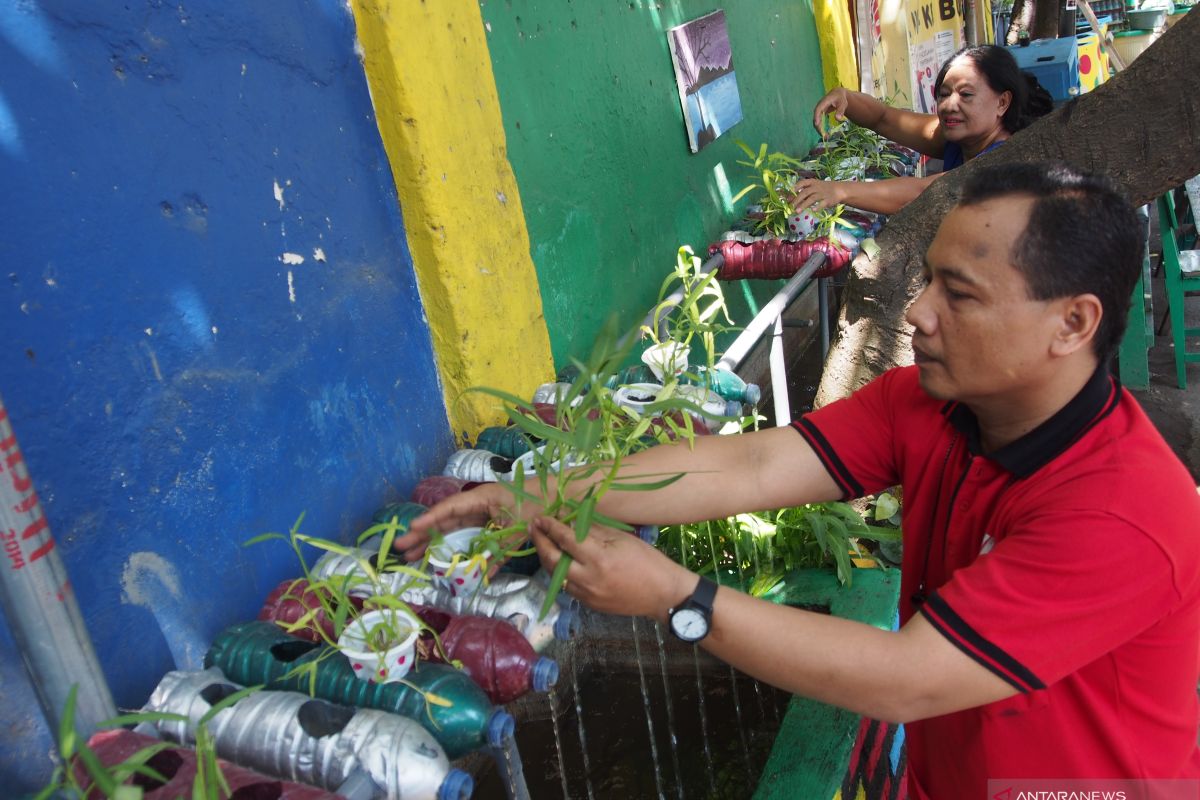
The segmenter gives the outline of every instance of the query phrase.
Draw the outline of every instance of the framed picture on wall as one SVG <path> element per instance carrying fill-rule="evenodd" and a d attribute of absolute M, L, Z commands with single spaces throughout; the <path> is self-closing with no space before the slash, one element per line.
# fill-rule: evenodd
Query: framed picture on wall
<path fill-rule="evenodd" d="M 719 10 L 670 29 L 667 33 L 690 149 L 697 152 L 743 119 L 724 11 Z"/>

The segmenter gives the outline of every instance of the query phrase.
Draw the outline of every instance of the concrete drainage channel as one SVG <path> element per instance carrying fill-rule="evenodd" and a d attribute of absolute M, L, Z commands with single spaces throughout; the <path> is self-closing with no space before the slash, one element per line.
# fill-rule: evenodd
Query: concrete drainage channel
<path fill-rule="evenodd" d="M 530 694 L 506 707 L 517 720 L 517 741 L 530 797 L 606 798 L 746 798 L 752 794 L 788 706 L 789 695 L 752 679 L 694 647 L 678 642 L 651 620 L 597 614 L 584 609 L 584 635 L 571 642 L 557 642 L 545 653 L 560 662 L 561 678 L 549 694 Z M 476 777 L 475 798 L 505 798 L 510 794 L 490 757 L 473 753 L 455 764 Z"/>

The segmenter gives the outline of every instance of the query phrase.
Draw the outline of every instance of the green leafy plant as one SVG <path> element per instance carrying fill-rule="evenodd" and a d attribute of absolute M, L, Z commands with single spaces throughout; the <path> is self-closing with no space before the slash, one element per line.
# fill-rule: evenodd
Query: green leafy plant
<path fill-rule="evenodd" d="M 687 245 L 677 249 L 675 266 L 660 285 L 657 301 L 651 315 L 651 324 L 640 326 L 641 333 L 657 345 L 672 341 L 682 347 L 690 347 L 693 339 L 698 337 L 704 349 L 707 366 L 711 368 L 715 358 L 715 340 L 718 335 L 734 329 L 722 290 L 715 271 L 703 272 L 701 261 Z M 665 329 L 666 337 L 659 335 Z"/>
<path fill-rule="evenodd" d="M 757 152 L 743 141 L 735 140 L 737 145 L 747 156 L 749 160 L 738 160 L 737 164 L 747 167 L 754 179 L 738 192 L 732 199 L 733 204 L 753 191 L 758 193 L 752 200 L 761 208 L 762 216 L 756 220 L 754 229 L 756 233 L 767 233 L 781 238 L 788 234 L 788 220 L 795 212 L 791 199 L 792 192 L 798 177 L 799 171 L 804 165 L 801 161 L 780 152 L 768 152 L 768 144 L 762 143 Z"/>
<path fill-rule="evenodd" d="M 753 596 L 765 595 L 777 586 L 791 569 L 833 565 L 842 584 L 852 582 L 852 557 L 871 558 L 870 553 L 860 546 L 858 539 L 886 540 L 899 537 L 896 533 L 872 528 L 865 523 L 861 515 L 845 502 L 804 505 L 775 511 L 741 514 L 725 519 L 664 528 L 658 540 L 658 548 L 690 569 L 741 584 Z"/>
<path fill-rule="evenodd" d="M 129 781 L 139 777 L 145 781 L 164 784 L 168 779 L 149 766 L 150 760 L 159 752 L 177 746 L 167 742 L 159 742 L 142 748 L 117 764 L 105 765 L 91 748 L 78 736 L 74 725 L 78 686 L 73 685 L 69 691 L 57 733 L 57 747 L 59 762 L 48 784 L 34 796 L 35 800 L 62 798 L 69 800 L 83 800 L 95 797 L 97 793 L 113 800 L 141 800 L 145 790 Z M 263 687 L 254 685 L 231 694 L 212 706 L 197 722 L 195 729 L 196 772 L 192 789 L 192 800 L 220 800 L 230 795 L 230 788 L 222 772 L 208 724 L 216 714 Z M 112 729 L 144 723 L 167 722 L 189 723 L 188 716 L 170 713 L 141 711 L 116 717 L 100 723 L 99 729 Z"/>
<path fill-rule="evenodd" d="M 426 569 L 428 550 L 419 567 L 410 566 L 397 557 L 391 547 L 400 528 L 396 516 L 369 527 L 356 538 L 359 545 L 378 537 L 378 548 L 373 555 L 365 556 L 360 549 L 299 532 L 305 516 L 302 512 L 287 534 L 270 532 L 251 538 L 245 546 L 271 541 L 285 541 L 291 547 L 301 567 L 303 582 L 297 580 L 283 598 L 303 601 L 305 594 L 316 599 L 318 606 L 308 609 L 295 623 L 277 622 L 289 634 L 304 629 L 313 630 L 328 647 L 319 657 L 297 665 L 286 676 L 308 679 L 310 695 L 315 693 L 318 667 L 324 659 L 341 653 L 340 637 L 351 622 L 374 610 L 393 610 L 397 615 L 384 615 L 385 622 L 373 626 L 368 632 L 366 643 L 373 653 L 382 655 L 396 641 L 406 639 L 410 622 L 432 638 L 438 651 L 446 656 L 436 630 L 424 623 L 400 597 L 408 589 L 431 580 Z M 354 570 L 321 579 L 308 566 L 303 550 L 305 545 L 353 560 Z M 427 712 L 431 705 L 450 706 L 450 701 L 401 679 L 402 683 L 424 696 Z M 319 622 L 318 616 L 323 614 L 332 624 L 332 637 Z"/>

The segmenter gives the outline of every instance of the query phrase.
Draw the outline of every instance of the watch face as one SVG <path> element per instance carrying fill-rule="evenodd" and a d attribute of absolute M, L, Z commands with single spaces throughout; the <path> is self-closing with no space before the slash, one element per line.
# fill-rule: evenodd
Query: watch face
<path fill-rule="evenodd" d="M 677 611 L 670 619 L 672 631 L 677 637 L 687 642 L 693 642 L 698 641 L 707 635 L 709 627 L 708 622 L 704 614 L 694 608 L 685 608 Z"/>

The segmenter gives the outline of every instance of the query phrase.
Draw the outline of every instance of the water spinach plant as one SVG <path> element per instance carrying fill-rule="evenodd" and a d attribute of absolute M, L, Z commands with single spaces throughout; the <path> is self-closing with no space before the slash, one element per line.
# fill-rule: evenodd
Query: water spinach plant
<path fill-rule="evenodd" d="M 851 584 L 854 558 L 874 559 L 858 540 L 891 541 L 899 539 L 899 531 L 869 526 L 856 510 L 847 503 L 832 502 L 806 505 L 773 511 L 741 514 L 725 519 L 664 528 L 656 546 L 681 564 L 702 574 L 712 574 L 715 580 L 738 583 L 752 596 L 763 596 L 776 587 L 792 569 L 834 565 L 840 583 Z"/>

